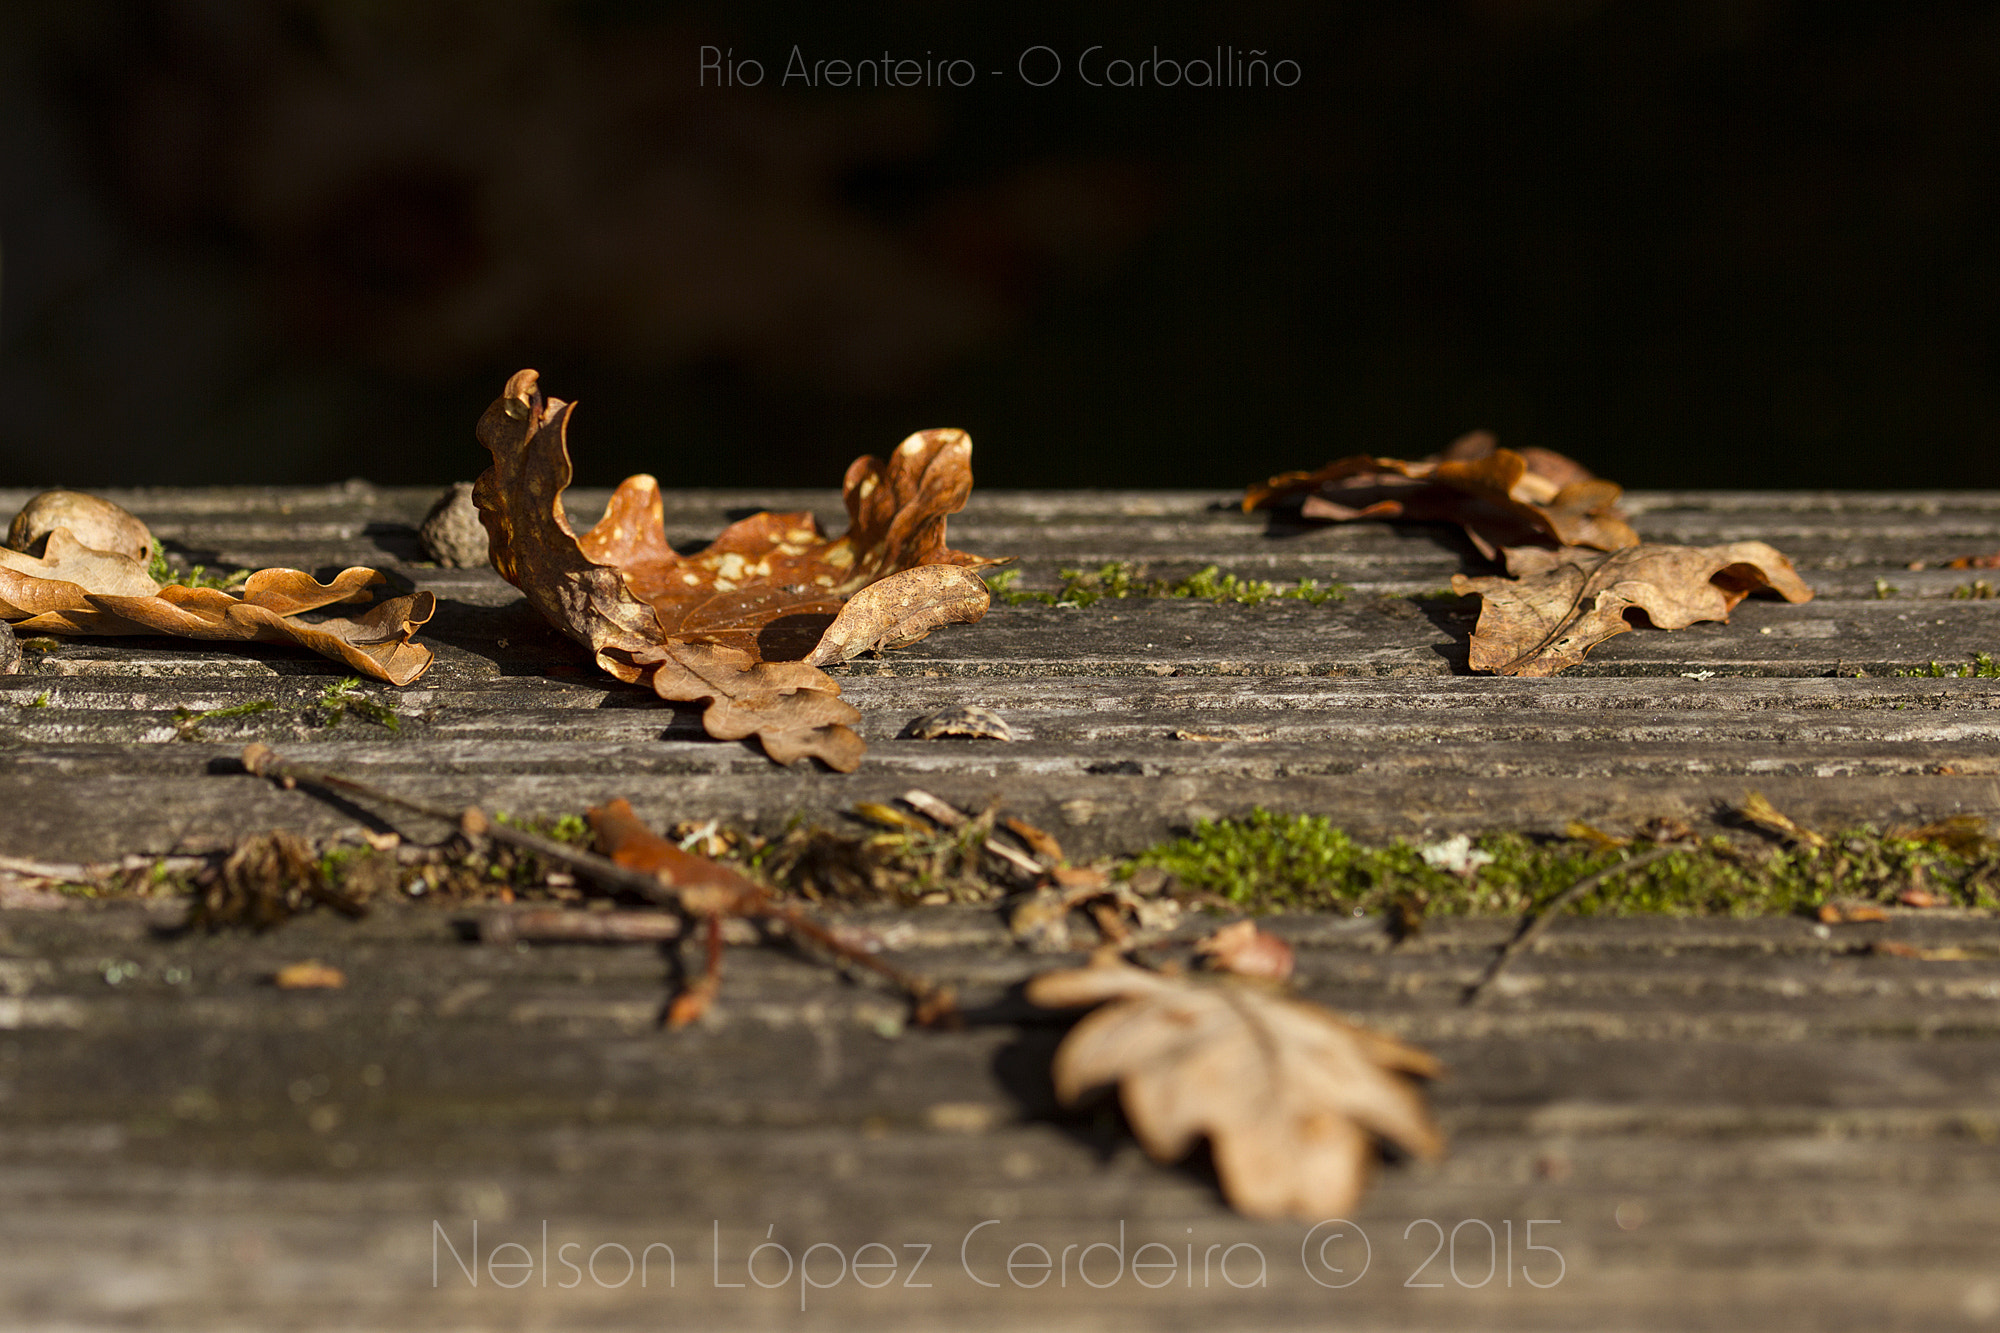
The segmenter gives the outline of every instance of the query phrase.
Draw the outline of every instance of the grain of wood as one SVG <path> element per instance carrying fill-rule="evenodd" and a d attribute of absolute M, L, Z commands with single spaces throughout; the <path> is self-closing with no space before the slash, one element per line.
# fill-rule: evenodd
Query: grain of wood
<path fill-rule="evenodd" d="M 1455 1004 L 1512 921 L 1441 921 L 1397 948 L 1373 920 L 1284 918 L 1304 993 L 1437 1051 L 1452 1068 L 1434 1094 L 1455 1151 L 1440 1167 L 1390 1166 L 1356 1218 L 1375 1255 L 1353 1287 L 1323 1288 L 1301 1266 L 1302 1230 L 1232 1218 L 1202 1174 L 1154 1169 L 1104 1121 L 1060 1116 L 1045 1073 L 1059 1031 L 1009 995 L 1033 967 L 994 916 L 956 909 L 863 916 L 910 963 L 959 985 L 980 1021 L 958 1035 L 906 1031 L 898 998 L 777 951 L 734 950 L 715 1020 L 670 1037 L 655 1028 L 672 969 L 654 946 L 468 946 L 445 913 L 411 908 L 213 940 L 161 933 L 172 913 L 120 907 L 0 913 L 0 1312 L 16 1324 L 174 1327 L 782 1325 L 1213 1328 L 1216 1323 L 1395 1327 L 1973 1328 L 2000 1315 L 2000 1255 L 1990 1225 L 2000 1131 L 2000 926 L 1984 916 L 1906 912 L 1889 922 L 1561 920 L 1473 1012 Z M 331 835 L 364 817 L 240 774 L 233 758 L 250 739 L 426 801 L 554 815 L 622 794 L 653 822 L 712 816 L 769 830 L 919 787 L 971 807 L 998 796 L 1082 857 L 1137 847 L 1201 817 L 1266 807 L 1320 813 L 1373 836 L 1711 816 L 1752 786 L 1808 824 L 2000 814 L 2000 681 L 1891 675 L 2000 650 L 2000 602 L 1949 596 L 1974 577 L 1941 562 L 2000 548 L 2000 494 L 1649 493 L 1631 497 L 1642 535 L 1676 542 L 1773 541 L 1821 594 L 1804 607 L 1747 602 L 1727 626 L 1621 636 L 1557 679 L 1518 682 L 1462 675 L 1472 604 L 1431 598 L 1469 558 L 1455 534 L 1364 525 L 1306 530 L 1236 513 L 1218 493 L 981 493 L 950 528 L 959 548 L 1019 556 L 1026 585 L 1053 587 L 1058 568 L 1129 559 L 1175 579 L 1212 564 L 1244 578 L 1348 582 L 1345 603 L 1224 606 L 1154 600 L 1012 607 L 838 672 L 872 749 L 857 775 L 782 769 L 595 672 L 489 571 L 425 568 L 414 530 L 436 489 L 343 488 L 117 492 L 181 557 L 213 564 L 373 565 L 440 594 L 433 672 L 394 700 L 404 725 L 320 724 L 316 702 L 338 669 L 274 649 L 130 640 L 28 647 L 25 674 L 0 679 L 0 856 L 70 862 L 213 848 L 274 826 Z M 766 1238 L 790 1248 L 930 1245 L 924 1286 L 758 1287 L 741 1265 Z M 669 536 L 697 541 L 752 506 L 838 515 L 832 492 L 668 494 Z M 521 1287 L 468 1279 L 433 1242 L 520 1243 L 538 1268 L 543 1218 L 555 1252 Z M 912 717 L 969 702 L 1005 717 L 1015 742 L 898 739 Z M 306 957 L 343 970 L 343 991 L 276 992 L 263 979 Z M 675 1283 L 613 1286 L 629 1249 L 673 1246 Z M 1075 1256 L 1125 1230 L 1117 1283 L 1084 1284 Z M 1009 1278 L 1006 1255 L 1026 1243 L 1069 1265 L 1034 1289 Z M 1191 1258 L 1155 1291 L 1129 1265 L 1144 1243 Z M 1971 955 L 1942 962 L 1855 952 L 1876 937 Z M 180 740 L 174 714 L 273 703 Z M 1212 1265 L 1233 1244 L 1235 1279 L 1259 1255 L 1268 1285 L 1230 1286 Z M 1515 1251 L 1486 1283 L 1485 1227 Z M 605 495 L 571 495 L 581 522 Z"/>

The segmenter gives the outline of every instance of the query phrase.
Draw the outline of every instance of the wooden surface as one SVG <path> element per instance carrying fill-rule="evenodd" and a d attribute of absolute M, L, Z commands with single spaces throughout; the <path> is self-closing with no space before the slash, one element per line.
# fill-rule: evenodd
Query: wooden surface
<path fill-rule="evenodd" d="M 1154 1168 L 1107 1122 L 1055 1113 L 1045 1069 L 1061 1025 L 1024 1010 L 1009 988 L 1050 961 L 1014 950 L 990 912 L 932 908 L 873 921 L 913 964 L 958 982 L 981 1009 L 966 1033 L 898 1032 L 895 998 L 774 950 L 736 949 L 714 1021 L 673 1037 L 654 1028 L 670 967 L 654 948 L 467 946 L 446 913 L 412 904 L 354 924 L 313 917 L 258 938 L 173 938 L 162 908 L 0 912 L 0 1319 L 25 1327 L 1185 1327 L 1942 1329 L 2000 1324 L 2000 921 L 1934 912 L 1832 930 L 1804 921 L 1564 921 L 1488 1006 L 1454 1003 L 1509 923 L 1449 922 L 1394 950 L 1373 920 L 1282 921 L 1301 946 L 1303 992 L 1434 1048 L 1452 1067 L 1434 1095 L 1455 1146 L 1441 1166 L 1389 1165 L 1355 1218 L 1375 1257 L 1352 1287 L 1320 1287 L 1301 1266 L 1305 1228 L 1234 1218 L 1201 1171 Z M 872 749 L 856 775 L 781 769 L 592 671 L 490 572 L 422 568 L 413 530 L 432 493 L 349 488 L 117 494 L 177 550 L 212 564 L 374 565 L 440 594 L 433 672 L 397 696 L 403 730 L 312 720 L 335 665 L 275 649 L 78 640 L 27 654 L 26 674 L 0 680 L 0 855 L 65 861 L 213 850 L 250 831 L 351 829 L 353 814 L 234 771 L 248 739 L 439 802 L 553 815 L 622 794 L 653 821 L 714 816 L 770 829 L 919 786 L 972 806 L 997 796 L 1086 855 L 1133 849 L 1202 814 L 1314 810 L 1371 835 L 1711 816 L 1753 786 L 1808 823 L 2000 814 L 2000 681 L 1896 677 L 2000 648 L 2000 602 L 1948 596 L 1989 572 L 1906 568 L 2000 549 L 2000 495 L 1644 494 L 1633 499 L 1646 538 L 1696 543 L 1761 538 L 1790 554 L 1821 596 L 1805 606 L 1747 602 L 1730 625 L 1622 635 L 1562 678 L 1519 682 L 1461 675 L 1474 603 L 1428 597 L 1468 564 L 1448 531 L 1281 527 L 1186 493 L 982 494 L 951 528 L 954 546 L 1021 557 L 1026 586 L 1051 586 L 1056 567 L 1133 559 L 1170 578 L 1213 564 L 1242 577 L 1350 583 L 1344 604 L 1233 606 L 1155 600 L 1009 608 L 840 675 Z M 766 1237 L 790 1248 L 931 1245 L 918 1286 L 806 1288 L 725 1287 Z M 1003 1267 L 1009 1248 L 1117 1242 L 1158 1242 L 1195 1259 L 1152 1292 L 1128 1268 L 1114 1285 L 1015 1286 Z M 671 1245 L 675 1285 L 610 1288 L 558 1264 L 562 1244 Z M 669 535 L 693 541 L 752 505 L 837 511 L 830 493 L 670 496 Z M 438 1237 L 467 1252 L 474 1219 L 482 1243 L 552 1247 L 519 1289 L 469 1285 Z M 961 701 L 995 708 L 1024 737 L 1015 742 L 897 740 L 912 717 Z M 306 956 L 346 969 L 345 991 L 276 992 L 268 974 Z M 1970 948 L 1974 961 L 1930 962 L 1853 952 L 1872 936 Z M 269 699 L 279 707 L 177 740 L 173 714 Z M 1236 1281 L 1261 1254 L 1269 1285 L 1238 1290 L 1201 1262 L 1233 1244 Z M 1502 1242 L 1502 1273 L 1481 1286 L 1488 1226 Z M 1459 1239 L 1414 1279 L 1439 1230 Z M 1352 1235 L 1325 1252 L 1353 1274 Z"/>

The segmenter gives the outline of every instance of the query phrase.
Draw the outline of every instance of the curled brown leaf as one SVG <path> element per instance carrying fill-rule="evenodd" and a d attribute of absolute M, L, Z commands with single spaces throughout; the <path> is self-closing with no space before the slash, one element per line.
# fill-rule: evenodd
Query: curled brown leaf
<path fill-rule="evenodd" d="M 35 555 L 46 538 L 57 529 L 65 529 L 80 545 L 144 562 L 150 558 L 154 538 L 144 523 L 119 505 L 87 493 L 57 489 L 45 491 L 31 498 L 10 524 L 5 545 L 17 552 Z"/>
<path fill-rule="evenodd" d="M 946 516 L 962 508 L 971 488 L 970 441 L 961 430 L 928 430 L 907 438 L 885 462 L 862 457 L 849 468 L 843 492 L 851 528 L 842 537 L 825 538 L 810 513 L 758 514 L 729 526 L 703 551 L 683 556 L 666 541 L 658 483 L 638 475 L 619 485 L 599 523 L 579 537 L 570 526 L 560 498 L 572 475 L 565 432 L 575 405 L 542 395 L 535 370 L 517 372 L 481 420 L 477 435 L 495 459 L 473 490 L 497 568 L 551 623 L 591 650 L 601 668 L 626 681 L 648 680 L 665 699 L 709 702 L 703 726 L 718 739 L 755 736 L 777 763 L 811 755 L 844 772 L 855 768 L 864 747 L 849 726 L 859 715 L 838 699 L 839 687 L 816 668 L 864 651 L 913 641 L 942 623 L 977 620 L 985 608 L 985 588 L 968 570 L 995 562 L 952 550 L 945 543 Z M 848 600 L 885 579 L 891 584 L 855 607 Z"/>
<path fill-rule="evenodd" d="M 296 645 L 345 663 L 366 675 L 398 685 L 408 684 L 428 669 L 433 655 L 411 637 L 435 612 L 435 596 L 422 592 L 386 599 L 358 615 L 302 620 L 297 617 L 335 605 L 369 602 L 385 576 L 364 566 L 347 569 L 325 584 L 298 570 L 269 569 L 253 573 L 238 591 L 158 584 L 140 560 L 125 552 L 87 548 L 65 527 L 47 530 L 42 557 L 0 549 L 0 617 L 24 632 L 112 636 L 156 634 L 210 641 L 256 641 Z"/>
<path fill-rule="evenodd" d="M 878 652 L 916 642 L 943 624 L 977 622 L 990 606 L 990 594 L 983 580 L 964 566 L 926 565 L 892 574 L 854 593 L 805 660 L 815 666 L 836 664 L 865 652 Z"/>
<path fill-rule="evenodd" d="M 703 915 L 748 914 L 770 896 L 769 890 L 717 861 L 682 850 L 677 844 L 653 832 L 636 814 L 624 798 L 616 798 L 604 805 L 587 810 L 587 817 L 604 855 L 623 868 L 655 875 L 664 886 L 674 890 L 687 911 Z"/>
<path fill-rule="evenodd" d="M 1532 448 L 1520 451 L 1500 448 L 1488 432 L 1474 432 L 1460 438 L 1439 455 L 1413 462 L 1361 455 L 1338 460 L 1312 472 L 1289 472 L 1247 489 L 1243 509 L 1269 508 L 1295 497 L 1302 497 L 1301 516 L 1328 521 L 1375 519 L 1457 523 L 1490 559 L 1506 546 L 1586 546 L 1609 551 L 1639 543 L 1619 507 L 1622 489 L 1555 451 Z"/>

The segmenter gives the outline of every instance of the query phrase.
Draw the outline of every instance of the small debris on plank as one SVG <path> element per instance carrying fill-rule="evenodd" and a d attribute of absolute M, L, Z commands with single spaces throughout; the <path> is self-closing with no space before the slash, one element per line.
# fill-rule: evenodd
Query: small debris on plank
<path fill-rule="evenodd" d="M 1926 961 L 1969 961 L 1988 956 L 1957 946 L 1923 947 L 1897 941 L 1875 940 L 1862 947 L 1861 951 L 1878 955 Z"/>
<path fill-rule="evenodd" d="M 1851 900 L 1833 900 L 1821 905 L 1818 910 L 1818 919 L 1825 924 L 1847 924 L 1878 923 L 1890 920 L 1889 912 L 1877 905 Z"/>
<path fill-rule="evenodd" d="M 1242 920 L 1220 929 L 1199 941 L 1195 947 L 1196 952 L 1204 956 L 1212 968 L 1245 977 L 1280 982 L 1290 979 L 1295 963 L 1294 951 L 1288 943 L 1276 936 L 1258 929 L 1254 921 Z"/>
<path fill-rule="evenodd" d="M 681 937 L 681 920 L 671 913 L 651 911 L 582 911 L 563 909 L 533 909 L 522 911 L 495 911 L 479 920 L 479 939 L 487 945 L 510 945 L 516 943 L 598 943 L 609 944 L 669 942 Z"/>
<path fill-rule="evenodd" d="M 483 568 L 490 563 L 489 537 L 473 501 L 473 483 L 457 482 L 440 495 L 423 520 L 418 530 L 422 547 L 428 557 L 445 568 Z"/>
<path fill-rule="evenodd" d="M 315 959 L 290 964 L 278 970 L 273 977 L 273 984 L 282 989 L 337 989 L 345 987 L 346 979 L 344 972 Z"/>
<path fill-rule="evenodd" d="M 1009 725 L 993 710 L 977 704 L 962 704 L 914 719 L 905 729 L 904 735 L 909 738 L 927 740 L 951 738 L 990 739 L 1010 742 L 1016 738 Z"/>

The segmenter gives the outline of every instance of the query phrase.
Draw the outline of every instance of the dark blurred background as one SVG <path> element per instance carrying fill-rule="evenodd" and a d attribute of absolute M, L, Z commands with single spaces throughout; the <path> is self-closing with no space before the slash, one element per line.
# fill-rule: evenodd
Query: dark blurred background
<path fill-rule="evenodd" d="M 1565 451 L 1630 486 L 2000 487 L 2000 15 L 1993 4 L 1562 0 L 1347 3 L 762 5 L 456 0 L 65 0 L 0 6 L 0 485 L 451 480 L 482 468 L 471 424 L 515 368 L 537 366 L 550 393 L 577 399 L 578 479 L 601 484 L 646 469 L 670 485 L 835 485 L 846 460 L 934 424 L 972 430 L 984 486 L 1228 486 L 1357 451 L 1417 457 L 1473 427 Z M 1098 44 L 1094 78 L 1114 59 L 1212 60 L 1217 46 L 1297 62 L 1295 86 L 1092 88 L 1079 81 L 1076 57 Z M 880 90 L 780 84 L 793 45 L 806 59 L 966 61 L 971 85 Z M 763 64 L 761 87 L 700 86 L 703 45 Z M 1017 62 L 1036 45 L 1063 57 L 1061 78 L 1033 88 Z"/>

